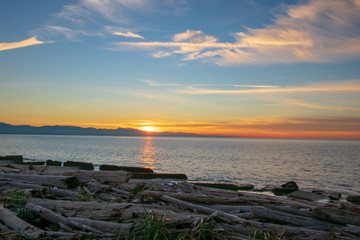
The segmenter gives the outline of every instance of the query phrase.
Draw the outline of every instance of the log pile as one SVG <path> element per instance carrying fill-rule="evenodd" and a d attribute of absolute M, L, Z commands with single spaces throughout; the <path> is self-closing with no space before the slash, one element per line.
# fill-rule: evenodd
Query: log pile
<path fill-rule="evenodd" d="M 12 233 L 12 239 L 20 238 L 35 239 L 43 237 L 47 239 L 79 239 L 87 237 L 91 239 L 145 239 L 145 235 L 152 239 L 311 239 L 360 239 L 360 206 L 349 203 L 324 203 L 278 197 L 263 194 L 206 187 L 197 185 L 183 180 L 159 179 L 134 179 L 130 173 L 123 170 L 111 171 L 64 170 L 65 167 L 54 167 L 48 169 L 38 166 L 25 168 L 14 165 L 1 166 L 0 181 L 1 196 L 0 215 L 0 238 L 5 239 Z"/>

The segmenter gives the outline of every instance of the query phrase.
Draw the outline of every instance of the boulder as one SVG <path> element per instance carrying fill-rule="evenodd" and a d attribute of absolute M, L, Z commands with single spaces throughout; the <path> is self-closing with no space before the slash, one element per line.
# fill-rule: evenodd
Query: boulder
<path fill-rule="evenodd" d="M 181 174 L 163 173 L 131 173 L 131 178 L 136 179 L 157 179 L 155 178 L 170 179 L 187 180 L 187 176 L 185 174 Z"/>
<path fill-rule="evenodd" d="M 92 163 L 82 162 L 71 161 L 67 161 L 65 162 L 64 162 L 63 166 L 73 166 L 78 167 L 83 170 L 94 170 L 94 167 Z"/>
<path fill-rule="evenodd" d="M 345 199 L 349 202 L 357 204 L 360 204 L 360 196 L 349 196 Z"/>
<path fill-rule="evenodd" d="M 22 164 L 23 162 L 23 156 L 21 155 L 9 155 L 5 156 L 0 156 L 0 160 L 9 160 L 15 162 L 13 163 Z"/>
<path fill-rule="evenodd" d="M 309 192 L 298 190 L 287 195 L 287 197 L 293 198 L 295 199 L 299 199 L 313 201 L 325 200 L 328 198 L 323 195 L 315 193 Z"/>
<path fill-rule="evenodd" d="M 298 185 L 295 183 L 297 182 L 291 181 L 289 182 L 288 182 L 284 184 L 281 185 L 282 188 L 289 189 L 294 189 L 299 190 Z"/>
<path fill-rule="evenodd" d="M 154 173 L 154 171 L 153 170 L 149 168 L 139 167 L 121 166 L 114 165 L 102 164 L 101 166 L 100 164 L 99 170 L 106 171 L 118 171 L 120 170 L 128 172 L 149 173 Z"/>
<path fill-rule="evenodd" d="M 58 161 L 50 160 L 51 159 L 47 160 L 46 161 L 46 166 L 61 166 L 62 162 Z"/>
<path fill-rule="evenodd" d="M 339 201 L 341 199 L 342 195 L 341 193 L 331 191 L 317 190 L 312 190 L 312 193 L 315 193 L 320 194 L 330 199 L 331 200 L 335 201 Z"/>
<path fill-rule="evenodd" d="M 286 195 L 296 191 L 300 189 L 298 187 L 296 183 L 297 182 L 291 181 L 281 185 L 281 187 L 275 187 L 272 189 L 269 190 L 275 194 L 275 195 L 280 196 Z"/>

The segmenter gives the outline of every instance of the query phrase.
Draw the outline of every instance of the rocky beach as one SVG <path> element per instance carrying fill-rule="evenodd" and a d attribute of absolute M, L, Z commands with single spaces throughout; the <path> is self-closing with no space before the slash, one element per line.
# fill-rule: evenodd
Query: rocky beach
<path fill-rule="evenodd" d="M 73 161 L 62 162 L 50 160 L 43 162 L 24 162 L 22 155 L 0 156 L 0 178 L 1 198 L 0 219 L 0 239 L 315 239 L 360 239 L 360 204 L 359 196 L 348 196 L 335 192 L 318 190 L 304 191 L 294 182 L 287 182 L 280 186 L 268 186 L 263 189 L 254 189 L 251 184 L 240 186 L 228 184 L 197 182 L 187 180 L 186 173 L 156 173 L 150 168 L 107 165 L 100 165 L 99 170 L 94 170 L 93 164 Z"/>

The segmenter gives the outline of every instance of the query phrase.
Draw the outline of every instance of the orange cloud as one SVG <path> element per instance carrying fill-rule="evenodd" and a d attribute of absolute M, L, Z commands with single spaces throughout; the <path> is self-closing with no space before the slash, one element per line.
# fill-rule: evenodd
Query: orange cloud
<path fill-rule="evenodd" d="M 26 47 L 34 45 L 42 44 L 47 43 L 45 42 L 37 40 L 37 37 L 35 36 L 19 42 L 4 43 L 0 43 L 0 51 L 8 50 L 13 49 L 19 48 Z"/>
<path fill-rule="evenodd" d="M 141 36 L 141 35 L 133 33 L 134 32 L 128 32 L 124 33 L 120 32 L 114 32 L 113 34 L 115 35 L 127 37 L 134 38 L 138 38 L 143 39 L 145 38 Z"/>

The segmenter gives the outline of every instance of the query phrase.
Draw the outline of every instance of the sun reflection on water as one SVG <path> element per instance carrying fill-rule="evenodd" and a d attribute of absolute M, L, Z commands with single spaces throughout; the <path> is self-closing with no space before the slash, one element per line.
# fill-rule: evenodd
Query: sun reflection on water
<path fill-rule="evenodd" d="M 151 137 L 147 137 L 144 143 L 140 158 L 141 164 L 152 169 L 154 169 L 158 163 L 157 157 L 156 155 L 156 151 L 155 147 L 153 143 L 153 138 Z"/>

